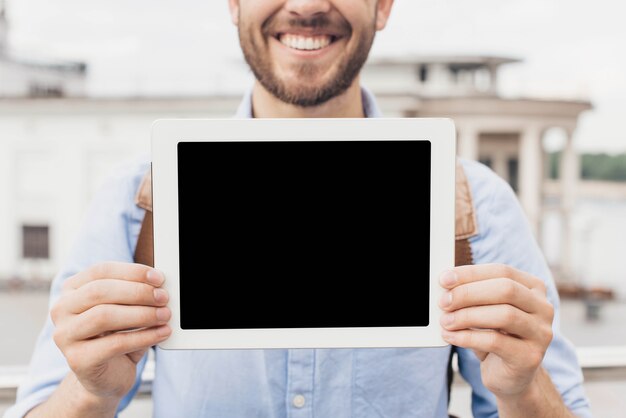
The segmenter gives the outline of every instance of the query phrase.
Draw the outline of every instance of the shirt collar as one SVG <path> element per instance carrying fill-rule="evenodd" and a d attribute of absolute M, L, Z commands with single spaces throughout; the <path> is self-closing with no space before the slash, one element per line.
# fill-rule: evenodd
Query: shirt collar
<path fill-rule="evenodd" d="M 361 86 L 362 106 L 366 118 L 373 118 L 382 117 L 382 114 L 376 102 L 374 95 L 365 87 Z M 252 118 L 252 88 L 249 88 L 245 93 L 236 112 L 234 117 L 238 119 L 243 119 Z"/>

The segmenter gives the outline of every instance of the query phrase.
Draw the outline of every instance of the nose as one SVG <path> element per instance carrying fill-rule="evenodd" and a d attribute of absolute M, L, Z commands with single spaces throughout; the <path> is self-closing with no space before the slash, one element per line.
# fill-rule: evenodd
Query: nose
<path fill-rule="evenodd" d="M 331 5 L 330 1 L 326 0 L 287 0 L 285 8 L 289 13 L 295 14 L 303 18 L 311 17 L 317 14 L 322 14 L 327 13 L 331 10 Z"/>

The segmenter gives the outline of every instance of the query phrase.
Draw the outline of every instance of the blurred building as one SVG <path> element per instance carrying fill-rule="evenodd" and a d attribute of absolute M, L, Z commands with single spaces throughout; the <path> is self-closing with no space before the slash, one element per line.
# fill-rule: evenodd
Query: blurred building
<path fill-rule="evenodd" d="M 501 65 L 519 63 L 519 59 L 491 56 L 435 56 L 386 60 L 370 63 L 364 75 L 364 83 L 374 90 L 383 107 L 405 117 L 451 117 L 457 126 L 457 151 L 460 156 L 481 161 L 490 167 L 510 184 L 517 193 L 537 238 L 545 211 L 555 209 L 545 206 L 545 185 L 549 175 L 548 155 L 543 146 L 543 139 L 548 130 L 561 129 L 566 137 L 559 171 L 560 185 L 550 189 L 557 193 L 562 222 L 559 271 L 564 278 L 571 276 L 571 214 L 575 200 L 576 188 L 580 173 L 578 157 L 574 147 L 573 136 L 581 113 L 592 108 L 588 101 L 559 100 L 541 100 L 529 98 L 508 99 L 500 96 L 497 89 L 498 73 Z"/>
<path fill-rule="evenodd" d="M 82 62 L 54 59 L 24 54 L 11 50 L 9 46 L 9 31 L 4 0 L 0 0 L 0 97 L 63 97 L 67 95 L 75 96 L 84 94 L 86 68 L 86 64 Z"/>
<path fill-rule="evenodd" d="M 155 119 L 176 117 L 187 118 L 231 117 L 240 101 L 240 95 L 196 97 L 133 97 L 95 98 L 86 96 L 87 63 L 26 56 L 10 50 L 4 2 L 0 1 L 0 221 L 0 280 L 9 278 L 48 279 L 53 276 L 70 247 L 88 203 L 94 192 L 115 165 L 149 152 L 150 126 Z M 519 61 L 501 57 L 458 56 L 454 57 L 419 57 L 369 62 L 363 74 L 363 81 L 377 96 L 386 117 L 452 117 L 458 127 L 458 151 L 462 156 L 483 161 L 509 182 L 518 193 L 535 231 L 539 230 L 544 209 L 543 184 L 546 177 L 546 154 L 542 146 L 542 137 L 547 129 L 558 127 L 568 133 L 568 139 L 562 159 L 560 208 L 566 223 L 573 203 L 578 172 L 572 137 L 580 113 L 592 107 L 588 102 L 521 99 L 504 99 L 497 94 L 497 77 L 500 66 Z M 562 257 L 563 267 L 569 266 L 569 249 L 565 245 Z M 567 228 L 563 228 L 563 242 L 568 244 Z"/>

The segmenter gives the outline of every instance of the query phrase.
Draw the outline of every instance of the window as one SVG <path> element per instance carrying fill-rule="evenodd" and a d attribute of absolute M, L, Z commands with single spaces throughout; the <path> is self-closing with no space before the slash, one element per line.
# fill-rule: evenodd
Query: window
<path fill-rule="evenodd" d="M 419 78 L 422 83 L 426 82 L 428 78 L 428 67 L 425 65 L 420 65 L 419 70 Z"/>
<path fill-rule="evenodd" d="M 518 190 L 518 158 L 509 158 L 507 163 L 508 175 L 509 183 L 514 191 L 517 192 Z"/>
<path fill-rule="evenodd" d="M 31 83 L 29 87 L 29 96 L 37 98 L 56 98 L 64 96 L 64 92 L 62 86 L 58 85 L 50 85 L 35 83 Z"/>
<path fill-rule="evenodd" d="M 491 158 L 489 157 L 481 157 L 480 159 L 479 157 L 479 162 L 480 162 L 490 168 L 493 169 L 493 163 Z"/>
<path fill-rule="evenodd" d="M 46 225 L 40 225 L 36 226 L 30 225 L 22 225 L 23 258 L 40 259 L 49 259 L 49 227 Z"/>

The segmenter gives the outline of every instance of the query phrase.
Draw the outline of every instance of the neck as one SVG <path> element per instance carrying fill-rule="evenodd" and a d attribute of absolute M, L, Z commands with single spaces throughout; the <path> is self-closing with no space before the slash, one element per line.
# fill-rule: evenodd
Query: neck
<path fill-rule="evenodd" d="M 286 103 L 278 99 L 269 92 L 257 81 L 254 84 L 252 96 L 252 102 L 253 116 L 256 118 L 360 118 L 365 117 L 363 109 L 359 77 L 356 77 L 352 84 L 345 92 L 318 106 L 306 107 L 302 107 Z"/>

